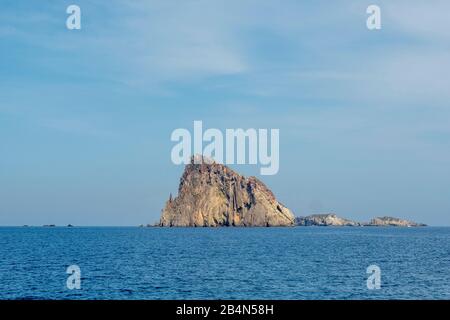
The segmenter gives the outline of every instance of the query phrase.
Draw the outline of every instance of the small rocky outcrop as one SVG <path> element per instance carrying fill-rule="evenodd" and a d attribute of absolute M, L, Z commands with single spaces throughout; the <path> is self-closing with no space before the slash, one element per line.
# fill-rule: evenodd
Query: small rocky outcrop
<path fill-rule="evenodd" d="M 385 217 L 377 217 L 372 219 L 369 223 L 366 223 L 363 225 L 368 226 L 387 226 L 406 227 L 415 227 L 426 226 L 425 224 L 413 222 L 413 221 L 406 220 L 393 217 L 383 216 Z"/>
<path fill-rule="evenodd" d="M 317 214 L 311 215 L 304 217 L 299 217 L 295 218 L 295 224 L 298 226 L 384 226 L 407 227 L 416 227 L 427 226 L 424 224 L 410 221 L 393 217 L 378 217 L 374 218 L 368 223 L 363 223 L 339 217 L 335 214 L 329 213 L 331 214 Z"/>
<path fill-rule="evenodd" d="M 290 210 L 276 200 L 274 195 L 261 181 L 254 177 L 245 177 L 237 173 L 226 166 L 207 159 L 198 164 L 193 156 L 190 164 L 186 165 L 185 169 L 180 181 L 177 198 L 170 196 L 162 212 L 159 225 L 171 227 L 204 227 L 237 226 L 247 227 L 262 226 L 266 227 L 275 226 L 294 226 L 294 216 Z"/>
<path fill-rule="evenodd" d="M 339 217 L 335 214 L 329 213 L 331 214 L 317 214 L 311 215 L 304 217 L 297 217 L 295 223 L 299 226 L 360 226 L 360 223 L 350 220 Z"/>

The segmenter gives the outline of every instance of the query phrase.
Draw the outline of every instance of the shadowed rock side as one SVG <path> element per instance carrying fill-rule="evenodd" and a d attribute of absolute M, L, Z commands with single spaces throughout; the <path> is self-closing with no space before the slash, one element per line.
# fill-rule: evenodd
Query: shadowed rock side
<path fill-rule="evenodd" d="M 276 200 L 272 192 L 260 181 L 254 177 L 245 178 L 224 165 L 213 163 L 194 164 L 192 159 L 190 164 L 186 165 L 185 170 L 181 178 L 177 198 L 170 196 L 162 213 L 159 225 L 174 227 L 207 227 L 230 226 L 243 226 L 247 227 L 256 226 L 294 226 L 294 217 L 291 211 Z"/>
<path fill-rule="evenodd" d="M 296 225 L 301 226 L 360 226 L 360 223 L 350 220 L 338 217 L 334 214 L 315 214 L 309 216 L 296 218 Z"/>

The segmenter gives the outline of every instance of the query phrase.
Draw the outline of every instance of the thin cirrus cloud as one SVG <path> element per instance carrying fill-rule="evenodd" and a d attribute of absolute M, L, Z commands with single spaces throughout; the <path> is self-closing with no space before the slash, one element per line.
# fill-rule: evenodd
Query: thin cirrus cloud
<path fill-rule="evenodd" d="M 9 25 L 2 27 L 4 36 L 12 35 L 54 54 L 69 52 L 68 61 L 37 57 L 35 63 L 51 70 L 61 70 L 64 63 L 73 63 L 75 68 L 67 68 L 68 72 L 88 77 L 102 77 L 133 86 L 137 84 L 142 87 L 171 85 L 175 82 L 207 81 L 212 77 L 228 76 L 243 80 L 245 84 L 231 82 L 230 87 L 251 94 L 290 96 L 298 96 L 297 87 L 326 85 L 330 90 L 324 94 L 351 99 L 369 95 L 397 98 L 426 99 L 431 95 L 446 94 L 442 84 L 433 78 L 438 70 L 445 81 L 450 67 L 445 43 L 449 28 L 445 13 L 450 5 L 442 1 L 433 6 L 411 5 L 407 2 L 381 2 L 385 38 L 369 33 L 365 27 L 365 4 L 349 1 L 336 4 L 321 2 L 316 5 L 300 4 L 295 1 L 278 2 L 234 1 L 188 1 L 184 2 L 164 1 L 113 2 L 95 6 L 81 0 L 84 23 L 81 36 L 70 36 L 63 27 L 56 29 L 61 22 L 56 19 L 57 5 L 53 4 L 50 13 L 43 14 L 42 10 L 26 14 L 27 19 L 20 17 L 6 19 L 11 24 L 17 21 L 17 26 Z M 70 53 L 80 54 L 80 61 L 69 61 Z M 37 35 L 29 31 L 37 24 Z"/>
<path fill-rule="evenodd" d="M 400 31 L 427 42 L 434 42 L 448 46 L 448 42 L 443 43 L 442 40 L 449 40 L 450 36 L 449 30 L 450 28 L 450 21 L 448 18 L 450 10 L 450 2 L 443 0 L 433 1 L 433 5 L 426 1 L 408 1 L 402 0 L 400 1 L 384 1 L 383 5 L 386 9 L 386 17 L 393 20 L 393 27 Z"/>
<path fill-rule="evenodd" d="M 323 210 L 332 210 L 362 220 L 398 208 L 394 215 L 413 214 L 421 221 L 442 224 L 450 222 L 445 215 L 450 206 L 442 195 L 448 181 L 450 94 L 446 87 L 450 79 L 448 2 L 435 0 L 432 6 L 423 1 L 377 1 L 382 11 L 382 30 L 370 31 L 366 29 L 367 7 L 373 1 L 259 1 L 255 0 L 121 1 L 97 2 L 78 0 L 82 13 L 82 30 L 70 31 L 65 28 L 67 2 L 7 1 L 0 14 L 0 136 L 7 137 L 28 169 L 33 168 L 36 156 L 28 150 L 38 150 L 43 162 L 55 163 L 55 156 L 63 164 L 78 168 L 85 187 L 92 181 L 101 180 L 91 161 L 107 165 L 102 174 L 113 179 L 119 166 L 134 168 L 121 171 L 125 179 L 145 180 L 146 187 L 113 183 L 115 191 L 106 191 L 105 198 L 121 200 L 122 208 L 135 207 L 143 215 L 127 216 L 134 223 L 144 223 L 148 212 L 156 221 L 162 199 L 140 199 L 128 191 L 135 187 L 141 195 L 157 180 L 162 198 L 176 185 L 175 167 L 160 170 L 169 157 L 171 129 L 191 126 L 193 120 L 204 119 L 206 127 L 281 128 L 282 145 L 280 176 L 268 178 L 269 185 L 299 215 L 308 213 L 305 204 L 320 198 Z M 79 221 L 124 224 L 123 210 L 104 201 L 98 188 L 90 187 L 89 196 L 102 198 L 96 205 L 101 212 L 111 212 L 111 216 L 87 216 Z M 50 194 L 59 192 L 66 182 L 58 177 L 42 195 L 38 210 L 53 212 Z M 7 179 L 15 182 L 23 170 L 16 165 L 17 155 L 9 152 Z M 34 209 L 23 204 L 22 209 L 5 197 L 2 207 L 23 214 Z M 37 172 L 45 176 L 64 176 L 64 172 L 42 164 Z M 85 200 L 73 211 L 90 212 L 91 200 Z M 423 215 L 428 205 L 434 206 L 430 217 Z M 403 200 L 392 199 L 393 208 L 386 201 L 392 194 Z M 424 195 L 427 200 L 409 196 L 411 192 Z M 84 194 L 77 191 L 66 196 L 71 198 Z M 90 161 L 75 162 L 84 154 Z M 356 193 L 361 204 L 352 202 Z M 174 180 L 164 177 L 170 171 Z M 338 184 L 339 190 L 327 188 Z M 24 198 L 34 195 L 25 191 Z"/>

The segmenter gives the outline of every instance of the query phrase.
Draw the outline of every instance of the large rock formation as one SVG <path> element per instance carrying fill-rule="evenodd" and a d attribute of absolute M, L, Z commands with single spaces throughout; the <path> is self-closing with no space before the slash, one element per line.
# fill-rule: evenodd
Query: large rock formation
<path fill-rule="evenodd" d="M 315 214 L 309 216 L 303 217 L 299 217 L 295 219 L 296 225 L 301 226 L 360 226 L 360 223 L 347 219 L 341 218 L 334 214 Z"/>
<path fill-rule="evenodd" d="M 177 198 L 170 196 L 162 213 L 159 226 L 195 227 L 240 226 L 294 226 L 294 217 L 291 211 L 276 200 L 272 192 L 260 181 L 254 177 L 246 178 L 238 174 L 226 166 L 209 161 L 205 161 L 201 164 L 195 164 L 193 157 L 190 164 L 186 165 L 185 170 L 181 178 Z"/>
<path fill-rule="evenodd" d="M 397 218 L 385 216 L 386 217 L 377 217 L 372 219 L 369 223 L 366 223 L 363 225 L 368 226 L 391 226 L 410 227 L 414 227 L 427 226 L 424 224 Z"/>

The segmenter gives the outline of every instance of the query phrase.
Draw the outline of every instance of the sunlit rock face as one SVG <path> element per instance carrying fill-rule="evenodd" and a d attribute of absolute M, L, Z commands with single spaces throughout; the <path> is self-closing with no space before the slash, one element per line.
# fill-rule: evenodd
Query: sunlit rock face
<path fill-rule="evenodd" d="M 296 224 L 299 226 L 359 226 L 360 223 L 350 220 L 339 217 L 335 214 L 315 214 L 309 216 L 296 218 Z"/>
<path fill-rule="evenodd" d="M 294 216 L 292 212 L 278 201 L 273 194 L 261 181 L 254 177 L 244 177 L 224 165 L 216 163 L 208 159 L 199 163 L 198 159 L 193 157 L 190 164 L 186 165 L 184 172 L 181 178 L 177 198 L 170 197 L 162 211 L 159 226 L 182 227 L 208 227 L 231 226 L 251 227 L 262 226 L 266 227 L 273 226 L 294 226 Z"/>

